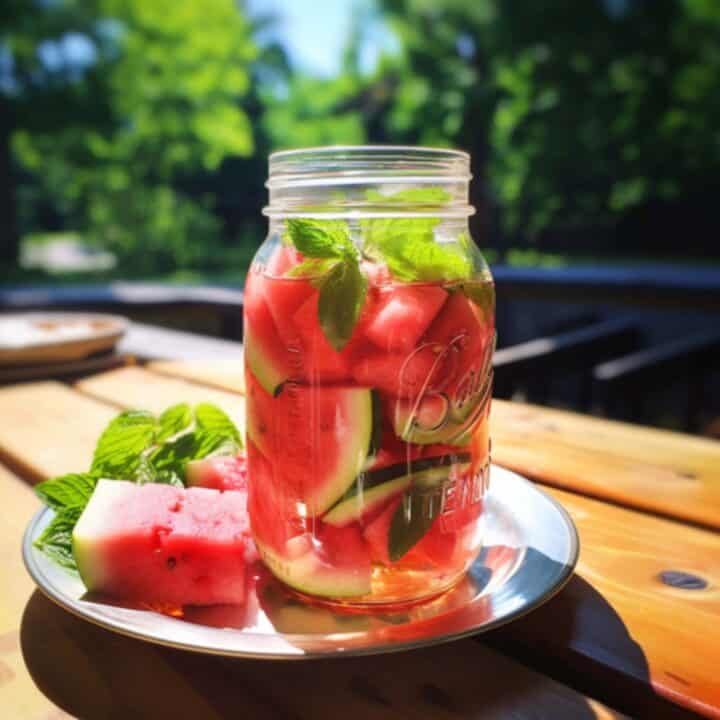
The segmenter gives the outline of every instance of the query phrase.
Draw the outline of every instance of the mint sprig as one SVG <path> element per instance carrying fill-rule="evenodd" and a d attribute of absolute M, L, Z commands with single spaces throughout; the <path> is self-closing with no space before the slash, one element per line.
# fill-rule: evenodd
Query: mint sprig
<path fill-rule="evenodd" d="M 360 222 L 364 240 L 364 250 L 373 259 L 385 262 L 395 278 L 404 282 L 432 282 L 466 280 L 472 276 L 473 265 L 469 247 L 462 236 L 454 243 L 441 244 L 436 241 L 435 230 L 441 221 L 436 217 L 385 217 L 367 219 Z M 451 196 L 441 188 L 430 187 L 426 188 L 412 188 L 389 195 L 385 195 L 375 190 L 367 190 L 366 198 L 376 205 L 404 203 L 410 204 L 414 210 L 427 210 L 447 202 Z"/>
<path fill-rule="evenodd" d="M 337 352 L 341 351 L 350 339 L 365 302 L 368 281 L 360 269 L 360 256 L 351 239 L 349 227 L 345 221 L 309 219 L 288 219 L 287 224 L 287 236 L 292 243 L 307 259 L 288 273 L 294 277 L 313 277 L 312 283 L 319 289 L 318 316 L 320 326 L 326 339 Z"/>
<path fill-rule="evenodd" d="M 33 544 L 50 558 L 68 570 L 77 570 L 72 553 L 72 532 L 77 521 L 90 499 L 100 477 L 129 480 L 139 484 L 162 483 L 183 487 L 187 461 L 219 454 L 226 455 L 236 454 L 243 445 L 240 432 L 230 418 L 220 409 L 206 402 L 193 408 L 186 404 L 178 404 L 169 408 L 158 417 L 146 411 L 126 411 L 114 418 L 99 437 L 95 450 L 90 470 L 86 473 L 67 474 L 42 482 L 35 487 L 35 492 L 43 502 L 54 510 L 57 515 Z"/>

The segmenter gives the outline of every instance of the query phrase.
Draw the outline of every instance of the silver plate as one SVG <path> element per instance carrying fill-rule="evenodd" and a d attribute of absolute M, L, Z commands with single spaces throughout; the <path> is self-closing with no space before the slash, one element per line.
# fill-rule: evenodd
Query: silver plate
<path fill-rule="evenodd" d="M 184 618 L 173 617 L 149 610 L 121 607 L 86 598 L 81 579 L 63 570 L 35 549 L 32 544 L 53 517 L 51 509 L 42 509 L 32 518 L 23 539 L 23 556 L 30 575 L 48 597 L 72 613 L 111 630 L 158 644 L 204 653 L 243 657 L 278 659 L 301 659 L 339 654 L 354 655 L 390 652 L 430 645 L 493 629 L 532 610 L 553 596 L 569 580 L 578 559 L 578 534 L 568 514 L 556 501 L 517 474 L 494 465 L 485 506 L 485 546 L 465 578 L 442 596 L 411 606 L 356 610 L 309 604 L 289 592 L 260 567 L 253 578 L 245 607 L 222 606 L 188 609 Z"/>

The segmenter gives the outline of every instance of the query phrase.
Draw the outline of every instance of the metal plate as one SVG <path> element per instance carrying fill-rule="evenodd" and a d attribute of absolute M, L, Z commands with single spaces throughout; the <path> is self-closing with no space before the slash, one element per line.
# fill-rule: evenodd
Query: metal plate
<path fill-rule="evenodd" d="M 409 606 L 359 610 L 309 604 L 290 592 L 258 564 L 245 606 L 221 606 L 187 609 L 182 619 L 147 610 L 116 606 L 85 597 L 85 589 L 79 578 L 61 569 L 31 545 L 52 518 L 52 511 L 46 508 L 35 515 L 26 531 L 22 547 L 25 564 L 36 583 L 49 598 L 76 615 L 114 631 L 159 644 L 204 653 L 252 658 L 301 659 L 334 655 L 355 655 L 390 652 L 440 643 L 495 628 L 534 609 L 554 595 L 570 578 L 578 558 L 578 535 L 570 518 L 559 504 L 528 481 L 514 473 L 494 465 L 485 508 L 485 546 L 465 578 L 451 590 L 429 601 Z"/>

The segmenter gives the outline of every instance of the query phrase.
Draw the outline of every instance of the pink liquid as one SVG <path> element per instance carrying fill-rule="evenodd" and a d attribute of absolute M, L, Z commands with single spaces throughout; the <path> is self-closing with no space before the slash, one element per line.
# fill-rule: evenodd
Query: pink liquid
<path fill-rule="evenodd" d="M 245 307 L 249 482 L 251 523 L 260 554 L 273 572 L 296 590 L 340 602 L 365 603 L 405 602 L 439 593 L 459 580 L 481 548 L 483 498 L 488 481 L 491 360 L 494 341 L 494 291 L 491 283 L 406 285 L 391 282 L 383 267 L 365 265 L 370 287 L 350 341 L 338 352 L 329 343 L 319 322 L 317 289 L 309 279 L 276 277 L 294 262 L 292 252 L 281 247 L 267 268 L 253 266 L 246 287 Z"/>

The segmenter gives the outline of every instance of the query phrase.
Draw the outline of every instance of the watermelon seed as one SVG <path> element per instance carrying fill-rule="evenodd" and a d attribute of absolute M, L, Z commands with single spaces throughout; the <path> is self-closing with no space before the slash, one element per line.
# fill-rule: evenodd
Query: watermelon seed
<path fill-rule="evenodd" d="M 173 570 L 175 567 L 177 563 L 176 559 L 171 556 L 166 559 L 166 564 L 169 570 Z"/>

